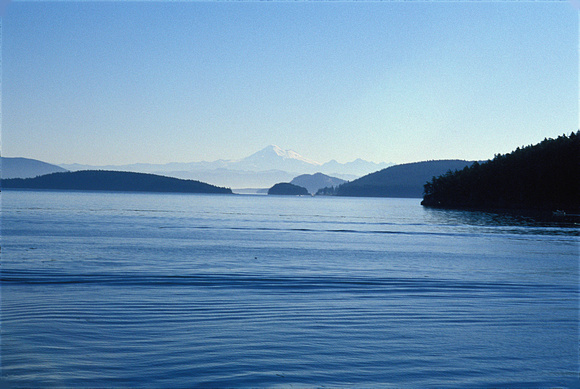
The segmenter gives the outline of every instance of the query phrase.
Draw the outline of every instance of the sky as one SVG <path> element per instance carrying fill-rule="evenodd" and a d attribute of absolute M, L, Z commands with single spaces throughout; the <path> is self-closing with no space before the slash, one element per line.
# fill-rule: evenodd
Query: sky
<path fill-rule="evenodd" d="M 77 163 L 94 165 L 207 161 L 243 158 L 273 143 L 322 163 L 334 159 L 344 163 L 359 158 L 371 161 L 401 163 L 440 159 L 482 160 L 579 129 L 578 10 L 572 2 L 444 2 L 285 1 L 187 2 L 63 2 L 11 1 L 2 17 L 2 117 L 1 150 L 3 156 L 32 158 L 51 163 Z"/>

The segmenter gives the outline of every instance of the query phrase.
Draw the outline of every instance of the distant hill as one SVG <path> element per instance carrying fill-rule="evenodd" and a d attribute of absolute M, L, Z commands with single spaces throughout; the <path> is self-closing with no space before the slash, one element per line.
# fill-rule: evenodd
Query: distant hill
<path fill-rule="evenodd" d="M 473 162 L 461 160 L 439 160 L 435 161 L 428 161 L 404 164 L 392 166 L 374 173 L 369 174 L 353 181 L 343 184 L 334 189 L 322 189 L 319 194 L 327 194 L 341 196 L 364 197 L 388 197 L 421 198 L 423 194 L 424 184 L 435 176 L 441 175 L 450 170 L 462 169 L 466 166 L 470 166 Z"/>
<path fill-rule="evenodd" d="M 43 175 L 58 172 L 66 172 L 68 170 L 61 167 L 33 159 L 23 158 L 1 157 L 1 177 L 5 179 L 16 178 L 29 178 Z"/>
<path fill-rule="evenodd" d="M 21 179 L 2 179 L 2 188 L 37 189 L 72 190 L 132 191 L 143 192 L 169 192 L 192 193 L 215 193 L 232 194 L 231 189 L 218 187 L 197 181 L 180 179 L 150 174 L 113 171 L 88 171 L 53 173 L 33 178 Z"/>
<path fill-rule="evenodd" d="M 499 209 L 519 209 L 553 211 L 560 210 L 580 214 L 580 131 L 569 136 L 564 135 L 554 139 L 546 139 L 541 143 L 522 148 L 505 155 L 496 155 L 494 159 L 481 164 L 474 164 L 470 167 L 454 172 L 450 172 L 435 178 L 425 185 L 425 195 L 422 204 L 426 206 L 458 208 Z"/>
<path fill-rule="evenodd" d="M 302 187 L 289 183 L 278 183 L 268 190 L 268 195 L 307 195 L 309 194 L 306 188 Z"/>
<path fill-rule="evenodd" d="M 337 186 L 346 182 L 346 181 L 339 178 L 333 177 L 321 173 L 317 173 L 313 174 L 304 174 L 296 177 L 289 183 L 306 188 L 310 194 L 316 194 L 318 190 L 327 187 L 332 187 Z"/>

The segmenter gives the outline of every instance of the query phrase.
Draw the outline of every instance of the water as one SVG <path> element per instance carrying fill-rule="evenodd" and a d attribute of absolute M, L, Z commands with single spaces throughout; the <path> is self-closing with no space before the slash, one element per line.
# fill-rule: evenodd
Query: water
<path fill-rule="evenodd" d="M 475 387 L 575 387 L 578 382 L 578 285 L 579 235 L 577 226 L 540 223 L 522 217 L 470 212 L 422 209 L 418 199 L 376 199 L 66 192 L 4 191 L 2 195 L 2 377 L 8 387 L 151 387 L 156 388 L 215 387 Z"/>

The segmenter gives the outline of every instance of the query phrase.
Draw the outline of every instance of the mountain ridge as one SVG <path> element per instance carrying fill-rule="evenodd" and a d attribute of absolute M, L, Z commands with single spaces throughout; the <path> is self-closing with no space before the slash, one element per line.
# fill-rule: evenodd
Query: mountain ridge
<path fill-rule="evenodd" d="M 90 165 L 74 163 L 70 164 L 57 164 L 63 168 L 72 171 L 78 170 L 99 169 L 121 170 L 126 169 L 151 172 L 155 170 L 159 172 L 196 170 L 211 170 L 219 168 L 228 168 L 234 170 L 258 171 L 279 170 L 292 171 L 288 169 L 281 169 L 275 165 L 282 161 L 299 166 L 298 163 L 302 164 L 314 173 L 319 170 L 327 171 L 335 169 L 337 174 L 363 175 L 395 164 L 391 162 L 385 162 L 377 163 L 358 158 L 350 162 L 342 163 L 332 160 L 325 163 L 321 163 L 305 157 L 290 149 L 285 150 L 276 145 L 270 145 L 246 157 L 239 159 L 220 159 L 212 161 L 188 162 L 172 162 L 161 164 L 138 163 L 118 165 Z M 343 167 L 347 167 L 348 172 L 342 173 Z M 360 173 L 370 169 L 370 171 L 360 174 Z M 262 165 L 257 164 L 262 161 Z"/>

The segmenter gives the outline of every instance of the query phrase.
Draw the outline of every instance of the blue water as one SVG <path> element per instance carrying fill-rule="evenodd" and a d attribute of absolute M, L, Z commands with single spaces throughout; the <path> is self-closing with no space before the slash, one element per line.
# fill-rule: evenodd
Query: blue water
<path fill-rule="evenodd" d="M 417 199 L 377 199 L 24 191 L 2 191 L 2 300 L 1 357 L 3 382 L 10 387 L 69 388 L 120 387 L 184 388 L 199 387 L 394 387 L 401 388 L 574 387 L 578 384 L 579 226 L 537 222 L 523 217 L 471 212 L 423 209 Z"/>

